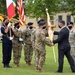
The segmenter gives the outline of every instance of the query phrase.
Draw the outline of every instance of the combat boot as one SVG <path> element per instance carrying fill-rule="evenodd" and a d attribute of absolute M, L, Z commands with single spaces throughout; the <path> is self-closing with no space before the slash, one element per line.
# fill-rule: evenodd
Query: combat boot
<path fill-rule="evenodd" d="M 9 64 L 4 64 L 4 68 L 11 68 L 13 67 L 9 66 Z"/>

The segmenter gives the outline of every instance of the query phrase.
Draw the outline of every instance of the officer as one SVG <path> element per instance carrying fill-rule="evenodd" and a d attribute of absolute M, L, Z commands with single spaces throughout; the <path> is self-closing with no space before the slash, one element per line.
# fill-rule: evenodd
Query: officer
<path fill-rule="evenodd" d="M 69 32 L 70 30 L 69 36 L 69 40 L 71 48 L 71 51 L 70 52 L 74 60 L 74 64 L 75 62 L 75 31 L 73 22 L 69 22 L 68 24 Z"/>
<path fill-rule="evenodd" d="M 27 26 L 26 30 L 23 31 L 23 35 L 22 38 L 23 36 L 24 48 L 24 55 L 25 57 L 24 58 L 27 65 L 31 65 L 31 63 L 33 52 L 32 44 L 31 40 L 31 36 L 33 28 L 32 26 L 33 24 L 34 23 L 30 22 L 27 24 Z"/>
<path fill-rule="evenodd" d="M 3 51 L 2 49 L 3 58 L 3 62 L 4 68 L 11 68 L 11 66 L 9 65 L 11 58 L 12 49 L 12 45 L 13 33 L 11 27 L 11 23 L 8 22 L 10 21 L 6 18 L 4 18 L 3 22 L 3 26 L 1 27 L 1 31 L 3 35 L 2 36 L 2 47 Z"/>
<path fill-rule="evenodd" d="M 19 25 L 19 22 L 18 22 L 14 24 L 14 31 L 13 29 L 14 34 L 13 45 L 13 59 L 14 65 L 15 67 L 19 67 L 19 64 L 21 56 L 22 47 L 22 43 L 23 39 L 21 38 L 22 36 L 22 32 Z"/>
<path fill-rule="evenodd" d="M 41 72 L 42 70 L 43 65 L 45 61 L 46 51 L 45 46 L 46 48 L 46 44 L 49 46 L 51 46 L 51 44 L 47 38 L 46 40 L 46 35 L 44 31 L 45 27 L 46 29 L 45 21 L 41 19 L 41 20 L 38 21 L 38 24 L 39 28 L 37 28 L 34 34 L 34 36 L 33 40 L 35 40 L 34 44 L 35 46 L 35 63 L 36 71 Z"/>

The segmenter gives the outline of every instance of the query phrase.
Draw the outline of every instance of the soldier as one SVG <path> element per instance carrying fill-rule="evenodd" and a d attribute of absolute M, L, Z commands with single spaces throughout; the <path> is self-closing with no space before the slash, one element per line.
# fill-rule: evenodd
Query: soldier
<path fill-rule="evenodd" d="M 32 29 L 33 31 L 32 27 L 33 29 L 32 25 L 34 24 L 31 22 L 30 21 L 27 25 L 27 26 L 26 30 L 23 31 L 23 35 L 22 38 L 23 36 L 24 48 L 24 57 L 25 55 L 24 59 L 27 65 L 31 65 L 31 63 L 33 52 L 32 44 L 31 39 Z"/>
<path fill-rule="evenodd" d="M 23 39 L 21 37 L 22 35 L 22 31 L 20 29 L 19 22 L 17 23 L 15 23 L 14 27 L 14 31 L 13 29 L 14 33 L 13 46 L 13 60 L 15 67 L 19 67 L 19 63 L 21 56 L 22 47 L 22 43 Z"/>
<path fill-rule="evenodd" d="M 34 60 L 35 63 L 36 71 L 41 72 L 42 70 L 43 65 L 45 61 L 46 52 L 45 48 L 46 44 L 50 46 L 51 46 L 51 42 L 50 44 L 49 40 L 46 39 L 46 34 L 44 30 L 45 27 L 46 29 L 45 21 L 41 19 L 41 20 L 38 21 L 39 28 L 37 28 L 34 34 L 34 37 L 32 39 L 36 41 L 32 44 L 35 45 L 35 62 Z"/>
<path fill-rule="evenodd" d="M 3 35 L 2 36 L 2 50 L 3 58 L 3 62 L 4 68 L 11 68 L 11 66 L 9 64 L 11 60 L 12 49 L 12 45 L 13 33 L 11 27 L 11 23 L 8 22 L 10 21 L 6 18 L 4 18 L 2 28 L 1 26 L 1 31 Z"/>
<path fill-rule="evenodd" d="M 69 36 L 69 40 L 71 48 L 71 54 L 74 60 L 74 64 L 75 62 L 75 31 L 73 22 L 69 22 L 68 24 L 69 32 L 70 30 Z"/>

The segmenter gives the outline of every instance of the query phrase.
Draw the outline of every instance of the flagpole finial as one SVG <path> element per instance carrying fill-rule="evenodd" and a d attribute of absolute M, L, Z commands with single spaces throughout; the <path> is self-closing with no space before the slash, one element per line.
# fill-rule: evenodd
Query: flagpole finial
<path fill-rule="evenodd" d="M 48 8 L 46 8 L 46 11 L 48 11 Z"/>

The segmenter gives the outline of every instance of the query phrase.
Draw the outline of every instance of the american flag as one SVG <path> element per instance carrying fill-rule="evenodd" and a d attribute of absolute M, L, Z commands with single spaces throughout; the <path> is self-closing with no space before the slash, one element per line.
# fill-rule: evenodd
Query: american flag
<path fill-rule="evenodd" d="M 17 8 L 19 16 L 20 27 L 21 26 L 23 25 L 26 24 L 26 21 L 24 13 L 24 6 L 22 0 L 17 0 Z"/>

